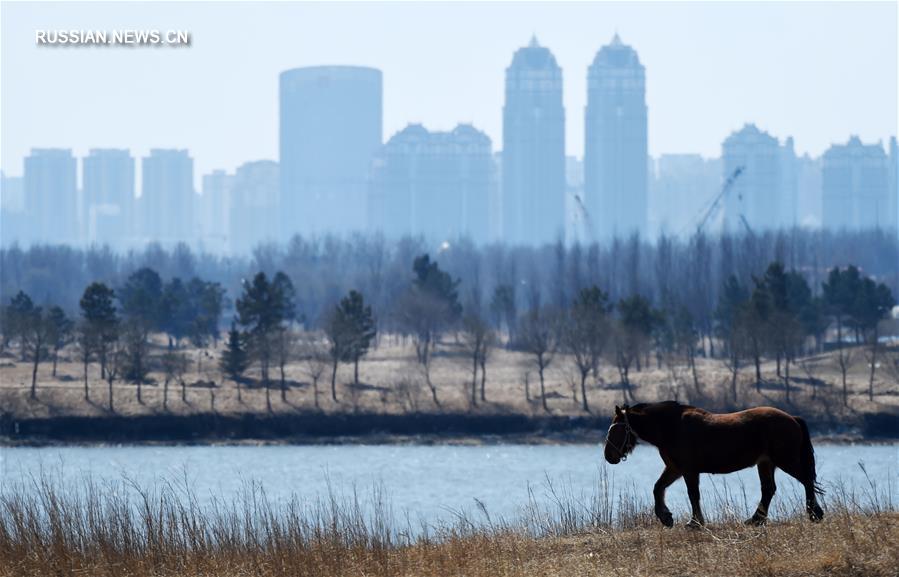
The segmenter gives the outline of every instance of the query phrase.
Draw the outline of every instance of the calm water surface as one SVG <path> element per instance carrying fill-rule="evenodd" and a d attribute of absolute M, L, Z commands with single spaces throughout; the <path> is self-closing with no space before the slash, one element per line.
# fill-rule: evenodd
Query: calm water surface
<path fill-rule="evenodd" d="M 648 503 L 653 484 L 663 468 L 656 449 L 640 445 L 627 461 L 613 467 L 604 463 L 601 446 L 572 445 L 560 446 L 504 445 L 477 446 L 337 445 L 331 446 L 49 447 L 45 448 L 0 448 L 0 490 L 35 490 L 29 480 L 45 472 L 57 482 L 79 482 L 88 476 L 97 481 L 130 479 L 143 487 L 153 487 L 165 480 L 188 483 L 203 503 L 216 497 L 230 500 L 252 481 L 262 484 L 269 499 L 277 503 L 296 497 L 311 500 L 327 495 L 329 489 L 344 496 L 356 489 L 364 498 L 376 485 L 383 489 L 395 512 L 430 523 L 452 522 L 460 510 L 481 518 L 476 502 L 481 501 L 493 518 L 515 519 L 531 495 L 539 505 L 549 506 L 552 502 L 550 484 L 559 492 L 588 501 L 606 479 L 613 495 L 632 493 Z M 865 497 L 874 481 L 878 491 L 899 506 L 899 445 L 816 445 L 819 480 L 833 493 L 838 485 Z M 701 487 L 706 511 L 711 514 L 724 495 L 730 495 L 741 515 L 752 512 L 759 496 L 759 483 L 754 468 L 726 476 L 703 476 Z M 783 514 L 791 500 L 794 506 L 802 492 L 802 485 L 778 470 L 774 514 Z M 683 481 L 678 481 L 668 490 L 668 503 L 676 515 L 684 516 L 689 509 Z"/>

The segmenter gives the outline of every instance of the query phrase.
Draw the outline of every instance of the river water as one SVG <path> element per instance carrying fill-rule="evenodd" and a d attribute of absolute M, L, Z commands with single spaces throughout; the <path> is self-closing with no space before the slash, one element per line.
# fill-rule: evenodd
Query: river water
<path fill-rule="evenodd" d="M 516 520 L 528 502 L 549 509 L 561 493 L 566 499 L 587 502 L 598 494 L 635 496 L 640 502 L 649 503 L 653 484 L 663 468 L 656 449 L 640 445 L 626 462 L 611 467 L 603 459 L 601 445 L 498 445 L 475 446 L 425 445 L 234 446 L 155 446 L 0 448 L 0 491 L 36 491 L 33 481 L 43 475 L 57 483 L 79 483 L 88 478 L 99 482 L 129 479 L 142 487 L 152 487 L 166 481 L 189 486 L 202 504 L 217 498 L 228 501 L 254 481 L 263 487 L 268 499 L 277 504 L 291 499 L 316 500 L 331 492 L 346 496 L 355 490 L 364 500 L 378 486 L 397 515 L 433 525 L 454 522 L 462 511 L 473 519 L 485 519 L 484 508 L 492 519 Z M 839 444 L 816 444 L 819 481 L 831 492 L 853 493 L 863 502 L 874 492 L 899 507 L 899 445 Z M 714 516 L 727 500 L 739 515 L 750 515 L 759 497 L 759 483 L 754 468 L 725 476 L 702 475 L 702 498 L 707 516 Z M 787 514 L 801 503 L 802 486 L 779 470 L 772 516 Z M 676 517 L 686 517 L 689 507 L 682 480 L 670 487 L 667 500 Z"/>

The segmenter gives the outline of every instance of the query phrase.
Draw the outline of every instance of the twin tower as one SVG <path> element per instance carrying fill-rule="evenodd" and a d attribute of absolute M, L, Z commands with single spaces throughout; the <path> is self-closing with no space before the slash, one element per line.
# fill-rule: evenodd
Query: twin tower
<path fill-rule="evenodd" d="M 280 236 L 286 240 L 295 233 L 350 232 L 368 229 L 366 204 L 371 200 L 382 212 L 395 213 L 418 210 L 413 199 L 394 203 L 375 201 L 381 187 L 398 199 L 417 196 L 431 198 L 419 212 L 440 214 L 411 216 L 427 229 L 435 228 L 427 219 L 433 216 L 438 220 L 466 219 L 486 229 L 487 211 L 499 226 L 490 236 L 511 244 L 540 245 L 563 238 L 571 216 L 583 221 L 585 241 L 602 241 L 644 230 L 647 218 L 647 109 L 645 101 L 645 71 L 634 49 L 623 44 L 616 33 L 611 43 L 601 48 L 588 70 L 588 99 L 585 118 L 584 189 L 569 189 L 566 177 L 565 126 L 562 71 L 552 53 L 535 39 L 516 52 L 506 74 L 501 164 L 493 174 L 489 137 L 466 125 L 450 133 L 410 135 L 411 126 L 386 146 L 382 145 L 382 76 L 379 70 L 360 67 L 312 67 L 285 71 L 280 77 Z M 451 200 L 455 194 L 463 197 L 459 216 L 436 200 Z M 408 220 L 410 215 L 384 214 L 381 219 Z M 488 202 L 489 189 L 497 190 L 499 202 Z"/>
<path fill-rule="evenodd" d="M 573 204 L 584 224 L 585 239 L 594 241 L 626 236 L 645 229 L 647 217 L 647 109 L 645 101 L 645 70 L 635 50 L 621 42 L 617 32 L 611 42 L 600 49 L 588 70 L 588 99 L 585 115 L 584 186 L 583 197 L 575 190 L 568 206 Z M 566 224 L 565 123 L 562 71 L 551 52 L 534 38 L 529 45 L 516 52 L 506 74 L 502 164 L 503 237 L 507 243 L 540 244 L 558 239 Z"/>

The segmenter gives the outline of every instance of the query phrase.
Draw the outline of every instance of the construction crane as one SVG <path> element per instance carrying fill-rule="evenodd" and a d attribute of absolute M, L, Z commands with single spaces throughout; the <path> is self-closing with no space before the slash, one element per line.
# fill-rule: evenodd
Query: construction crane
<path fill-rule="evenodd" d="M 733 186 L 744 170 L 744 166 L 738 166 L 726 180 L 720 191 L 715 197 L 707 208 L 703 211 L 702 216 L 696 228 L 696 234 L 700 233 L 713 214 L 717 212 L 722 200 Z M 749 226 L 745 223 L 745 219 L 741 213 L 741 218 L 744 222 L 744 225 Z"/>
<path fill-rule="evenodd" d="M 596 239 L 593 227 L 592 220 L 584 202 L 578 194 L 573 194 L 584 221 L 586 229 L 589 234 L 591 242 L 595 242 Z"/>
<path fill-rule="evenodd" d="M 745 217 L 745 215 L 741 213 L 739 216 L 740 219 L 747 232 L 750 236 L 754 236 L 754 232 L 750 225 Z"/>

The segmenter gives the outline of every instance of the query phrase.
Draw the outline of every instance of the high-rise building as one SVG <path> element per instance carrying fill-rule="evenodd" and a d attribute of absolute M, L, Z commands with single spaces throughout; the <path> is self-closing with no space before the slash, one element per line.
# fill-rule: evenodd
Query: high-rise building
<path fill-rule="evenodd" d="M 322 66 L 288 70 L 280 74 L 280 154 L 281 182 L 280 186 L 281 238 L 286 240 L 295 234 L 343 233 L 363 229 L 366 217 L 366 181 L 372 159 L 382 142 L 382 73 L 377 69 L 348 66 Z"/>
<path fill-rule="evenodd" d="M 797 210 L 796 221 L 798 226 L 807 229 L 816 229 L 821 227 L 822 221 L 822 161 L 820 157 L 814 159 L 807 154 L 796 158 L 796 202 Z"/>
<path fill-rule="evenodd" d="M 503 242 L 503 224 L 502 173 L 502 153 L 498 151 L 493 153 L 492 158 L 490 193 L 488 205 L 488 242 Z"/>
<path fill-rule="evenodd" d="M 489 136 L 469 125 L 461 124 L 450 132 L 430 132 L 419 124 L 411 124 L 396 134 L 385 144 L 373 163 L 370 182 L 369 229 L 393 237 L 408 235 L 421 235 L 433 242 L 444 242 L 465 236 L 478 243 L 487 241 L 489 222 L 488 209 L 492 183 L 493 161 Z"/>
<path fill-rule="evenodd" d="M 278 229 L 273 224 L 278 222 L 279 214 L 278 196 L 279 192 L 279 166 L 277 162 L 266 160 L 244 163 L 236 171 L 231 198 L 230 241 L 232 254 L 247 254 L 260 243 L 278 241 Z"/>
<path fill-rule="evenodd" d="M 624 44 L 616 33 L 611 42 L 599 50 L 588 70 L 588 98 L 585 117 L 585 204 L 601 239 L 628 236 L 635 232 L 645 232 L 647 217 L 648 170 L 647 109 L 645 98 L 645 70 L 634 48 Z"/>
<path fill-rule="evenodd" d="M 791 227 L 797 225 L 797 196 L 796 159 L 791 137 L 782 146 L 777 138 L 761 130 L 754 124 L 746 124 L 742 129 L 731 134 L 722 144 L 723 179 L 727 179 L 739 169 L 743 169 L 724 199 L 725 226 L 732 232 L 757 232 Z"/>
<path fill-rule="evenodd" d="M 135 162 L 128 149 L 91 149 L 88 156 L 82 159 L 83 188 L 83 197 L 85 205 L 87 242 L 91 243 L 106 244 L 121 247 L 130 240 L 133 235 L 132 221 L 135 201 Z"/>
<path fill-rule="evenodd" d="M 75 243 L 79 241 L 78 233 L 80 220 L 78 211 L 77 164 L 70 149 L 32 149 L 31 154 L 24 159 L 24 185 L 25 207 L 28 217 L 34 227 L 33 241 L 43 243 Z"/>
<path fill-rule="evenodd" d="M 897 226 L 897 233 L 899 233 L 899 144 L 897 144 L 897 138 L 894 136 L 890 138 L 889 148 L 890 170 L 890 177 L 891 187 L 890 196 L 893 207 L 891 213 Z"/>
<path fill-rule="evenodd" d="M 24 212 L 25 208 L 25 204 L 23 184 L 23 178 L 10 176 L 0 171 L 0 208 L 14 213 Z"/>
<path fill-rule="evenodd" d="M 518 49 L 506 71 L 505 104 L 503 111 L 502 194 L 503 216 L 503 238 L 507 243 L 539 245 L 553 242 L 565 233 L 565 115 L 562 96 L 562 72 L 552 53 L 533 38 L 528 46 Z"/>
<path fill-rule="evenodd" d="M 199 224 L 194 221 L 194 206 L 193 161 L 187 150 L 163 149 L 151 149 L 150 156 L 142 158 L 142 189 L 138 204 L 143 224 L 143 235 L 146 241 L 155 242 L 169 246 L 182 242 L 192 243 L 195 239 Z"/>
<path fill-rule="evenodd" d="M 198 200 L 198 212 L 197 219 L 200 224 L 200 245 L 203 250 L 218 254 L 229 254 L 232 247 L 231 236 L 232 194 L 235 176 L 220 169 L 202 177 L 202 192 Z"/>
<path fill-rule="evenodd" d="M 8 246 L 14 243 L 27 244 L 30 240 L 31 228 L 25 209 L 23 178 L 8 176 L 0 170 L 0 246 Z"/>
<path fill-rule="evenodd" d="M 833 145 L 823 155 L 822 179 L 823 199 L 823 227 L 833 230 L 896 229 L 895 202 L 891 199 L 890 162 L 881 144 L 864 145 L 857 136 L 852 136 L 846 145 Z"/>
<path fill-rule="evenodd" d="M 702 222 L 707 213 L 711 214 L 711 205 L 721 188 L 721 159 L 707 159 L 697 154 L 663 154 L 651 164 L 652 168 L 649 186 L 649 205 L 648 216 L 649 232 L 655 236 L 663 233 L 670 236 L 683 236 L 693 234 L 701 222 L 706 232 L 720 231 L 720 222 L 714 221 Z"/>
<path fill-rule="evenodd" d="M 569 155 L 566 159 L 565 173 L 566 179 L 565 212 L 565 242 L 569 244 L 577 242 L 590 244 L 597 241 L 592 221 L 587 213 L 584 203 L 584 165 L 582 160 Z"/>

